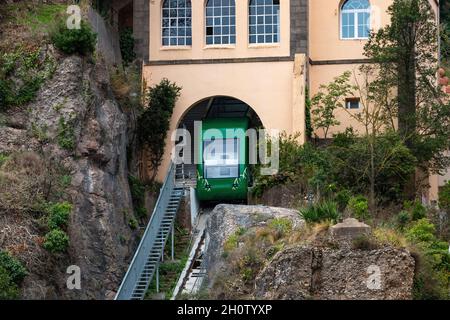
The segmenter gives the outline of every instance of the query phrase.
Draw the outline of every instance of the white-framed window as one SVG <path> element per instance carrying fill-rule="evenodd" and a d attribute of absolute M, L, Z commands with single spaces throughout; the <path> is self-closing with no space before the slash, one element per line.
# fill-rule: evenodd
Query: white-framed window
<path fill-rule="evenodd" d="M 208 0 L 206 3 L 206 19 L 205 23 L 206 29 L 206 45 L 235 44 L 236 42 L 236 15 L 235 0 Z"/>
<path fill-rule="evenodd" d="M 369 0 L 348 0 L 343 3 L 341 10 L 341 39 L 367 39 L 370 34 L 370 5 Z"/>
<path fill-rule="evenodd" d="M 249 41 L 251 44 L 268 43 L 276 43 L 280 42 L 280 0 L 249 0 Z"/>
<path fill-rule="evenodd" d="M 204 140 L 203 146 L 204 174 L 206 179 L 225 178 L 235 178 L 239 177 L 239 140 L 236 138 L 232 139 L 222 139 Z"/>
<path fill-rule="evenodd" d="M 188 46 L 192 45 L 192 15 L 191 0 L 164 0 L 162 7 L 162 46 Z"/>
<path fill-rule="evenodd" d="M 346 109 L 360 109 L 360 98 L 346 98 L 345 103 Z"/>

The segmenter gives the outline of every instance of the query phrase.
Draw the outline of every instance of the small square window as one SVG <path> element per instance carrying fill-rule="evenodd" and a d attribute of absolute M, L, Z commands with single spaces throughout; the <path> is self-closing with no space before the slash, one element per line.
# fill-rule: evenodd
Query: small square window
<path fill-rule="evenodd" d="M 346 98 L 346 102 L 345 100 L 346 105 L 346 109 L 359 109 L 360 107 L 360 98 Z"/>
<path fill-rule="evenodd" d="M 213 34 L 213 27 L 209 26 L 206 28 L 206 35 L 208 36 L 212 36 Z"/>

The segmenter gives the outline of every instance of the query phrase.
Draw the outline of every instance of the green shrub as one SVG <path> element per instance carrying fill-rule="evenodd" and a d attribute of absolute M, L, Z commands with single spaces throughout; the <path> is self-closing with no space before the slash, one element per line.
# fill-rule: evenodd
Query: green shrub
<path fill-rule="evenodd" d="M 398 214 L 396 218 L 397 222 L 401 228 L 405 227 L 408 222 L 409 222 L 410 218 L 410 216 L 408 212 L 404 210 Z"/>
<path fill-rule="evenodd" d="M 63 231 L 58 229 L 55 229 L 46 234 L 44 241 L 43 247 L 47 250 L 52 253 L 61 253 L 66 251 L 69 245 L 69 238 L 67 234 Z"/>
<path fill-rule="evenodd" d="M 0 268 L 3 268 L 8 274 L 11 278 L 12 281 L 17 284 L 20 284 L 24 278 L 27 274 L 27 271 L 20 261 L 19 261 L 8 253 L 8 252 L 0 250 Z"/>
<path fill-rule="evenodd" d="M 75 137 L 74 128 L 71 122 L 70 121 L 66 121 L 63 117 L 60 117 L 58 124 L 57 139 L 58 145 L 62 148 L 66 150 L 71 151 L 75 148 Z"/>
<path fill-rule="evenodd" d="M 324 202 L 305 208 L 301 209 L 300 214 L 305 221 L 312 223 L 328 220 L 336 222 L 340 219 L 341 215 L 339 211 L 336 203 L 332 201 L 324 201 Z"/>
<path fill-rule="evenodd" d="M 73 54 L 77 53 L 81 55 L 87 55 L 93 53 L 95 49 L 96 41 L 96 34 L 92 30 L 89 24 L 84 21 L 81 21 L 80 29 L 68 29 L 66 23 L 65 19 L 59 19 L 56 23 L 56 25 L 50 33 L 51 42 L 52 41 L 56 48 L 67 54 Z"/>
<path fill-rule="evenodd" d="M 448 251 L 448 243 L 440 241 L 435 235 L 436 227 L 427 218 L 423 218 L 414 222 L 406 231 L 406 237 L 415 247 L 414 255 L 416 262 L 416 270 L 414 282 L 413 292 L 415 299 L 449 299 L 450 295 L 448 290 L 449 284 L 450 264 L 450 255 Z"/>
<path fill-rule="evenodd" d="M 369 215 L 368 202 L 367 198 L 361 195 L 357 195 L 359 196 L 353 197 L 349 200 L 348 206 L 352 213 L 354 217 L 360 220 L 364 220 L 368 218 Z"/>
<path fill-rule="evenodd" d="M 0 154 L 0 168 L 9 158 L 9 156 L 5 154 L 1 153 Z"/>
<path fill-rule="evenodd" d="M 427 210 L 419 201 L 415 201 L 413 202 L 405 202 L 405 203 L 404 207 L 411 212 L 411 219 L 414 221 L 421 219 L 426 217 Z"/>
<path fill-rule="evenodd" d="M 48 226 L 50 230 L 61 229 L 67 227 L 68 222 L 70 214 L 72 210 L 72 206 L 70 203 L 66 202 L 61 202 L 63 203 L 58 203 L 51 205 L 48 209 L 49 216 L 48 217 Z"/>
<path fill-rule="evenodd" d="M 137 121 L 137 141 L 142 147 L 146 147 L 150 150 L 149 169 L 151 173 L 150 182 L 154 182 L 157 174 L 157 170 L 161 164 L 166 144 L 165 139 L 169 130 L 171 117 L 176 103 L 180 95 L 181 88 L 167 79 L 163 79 L 161 82 L 152 87 L 147 90 L 146 98 L 148 105 Z"/>
<path fill-rule="evenodd" d="M 279 237 L 281 237 L 285 235 L 291 231 L 292 229 L 292 221 L 288 219 L 284 218 L 275 218 L 269 222 L 269 227 L 275 230 L 279 235 Z"/>
<path fill-rule="evenodd" d="M 10 52 L 0 53 L 0 111 L 6 110 L 10 107 L 18 106 L 22 106 L 33 100 L 44 81 L 52 75 L 56 65 L 53 57 L 46 56 L 43 60 L 41 56 L 41 49 L 30 47 L 19 46 Z"/>
<path fill-rule="evenodd" d="M 0 300 L 10 300 L 17 299 L 19 296 L 19 292 L 17 284 L 13 281 L 8 271 L 1 266 L 0 267 Z"/>
<path fill-rule="evenodd" d="M 439 193 L 439 206 L 443 209 L 447 211 L 447 213 L 450 213 L 450 181 L 448 181 L 444 186 L 440 188 Z"/>
<path fill-rule="evenodd" d="M 406 233 L 406 237 L 411 241 L 417 243 L 430 242 L 435 241 L 435 229 L 436 231 L 435 225 L 431 223 L 428 219 L 424 218 L 413 223 L 413 225 L 408 229 Z"/>
<path fill-rule="evenodd" d="M 136 219 L 134 218 L 130 218 L 128 222 L 129 227 L 133 230 L 136 230 L 138 227 L 138 223 Z"/>
<path fill-rule="evenodd" d="M 134 61 L 136 57 L 136 52 L 135 54 L 134 49 L 135 41 L 133 35 L 133 29 L 128 27 L 129 28 L 124 28 L 120 33 L 120 46 L 122 58 L 123 61 L 125 66 Z"/>
<path fill-rule="evenodd" d="M 340 191 L 335 195 L 334 199 L 338 205 L 339 210 L 344 211 L 347 206 L 352 196 L 351 191 L 347 189 L 344 189 Z"/>

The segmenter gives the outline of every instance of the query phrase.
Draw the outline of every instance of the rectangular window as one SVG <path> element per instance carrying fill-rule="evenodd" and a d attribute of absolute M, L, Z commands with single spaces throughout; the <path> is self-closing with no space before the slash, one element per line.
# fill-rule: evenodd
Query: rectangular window
<path fill-rule="evenodd" d="M 346 101 L 346 109 L 359 109 L 360 107 L 360 98 L 347 98 Z"/>
<path fill-rule="evenodd" d="M 224 178 L 235 178 L 239 177 L 239 140 L 237 139 L 217 139 L 204 141 L 203 146 L 203 156 L 205 171 L 205 179 Z"/>

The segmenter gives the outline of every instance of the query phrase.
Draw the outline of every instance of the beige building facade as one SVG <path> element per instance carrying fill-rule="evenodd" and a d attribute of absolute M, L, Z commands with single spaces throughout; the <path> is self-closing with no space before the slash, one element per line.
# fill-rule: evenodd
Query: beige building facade
<path fill-rule="evenodd" d="M 386 10 L 393 0 L 191 0 L 149 0 L 149 59 L 144 62 L 143 79 L 148 87 L 154 85 L 166 78 L 182 87 L 181 95 L 175 107 L 171 123 L 171 132 L 180 127 L 186 117 L 200 102 L 217 97 L 228 97 L 240 101 L 252 109 L 266 129 L 275 129 L 289 133 L 299 133 L 301 141 L 305 141 L 305 91 L 308 86 L 311 97 L 317 92 L 320 85 L 329 83 L 335 77 L 346 71 L 354 71 L 367 60 L 363 54 L 363 48 L 367 40 L 369 30 L 375 30 L 390 22 Z M 337 110 L 336 117 L 342 124 L 332 128 L 330 134 L 336 133 L 350 126 L 359 129 L 345 110 Z M 163 179 L 170 162 L 173 143 L 169 134 L 163 163 L 159 171 L 159 180 Z M 430 181 L 432 188 L 427 200 L 436 200 L 437 188 L 444 180 L 439 177 L 432 177 Z M 438 13 L 438 0 L 430 0 L 433 9 Z M 358 113 L 357 108 L 346 111 Z M 315 132 L 320 137 L 322 132 Z"/>

